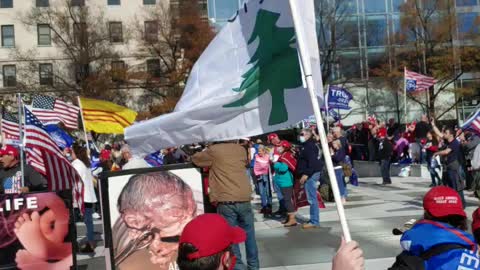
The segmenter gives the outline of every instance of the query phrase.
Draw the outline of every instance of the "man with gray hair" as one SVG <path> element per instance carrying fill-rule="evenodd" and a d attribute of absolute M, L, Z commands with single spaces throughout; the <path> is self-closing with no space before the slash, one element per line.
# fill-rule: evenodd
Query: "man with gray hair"
<path fill-rule="evenodd" d="M 122 168 L 122 170 L 126 170 L 140 168 L 146 168 L 151 166 L 143 159 L 133 156 L 133 155 L 130 148 L 128 144 L 124 144 L 121 148 L 121 153 L 123 158 L 126 163 Z"/>
<path fill-rule="evenodd" d="M 117 205 L 121 220 L 127 228 L 128 237 L 126 243 L 117 243 L 118 247 L 126 250 L 125 246 L 142 239 L 142 244 L 146 247 L 138 252 L 145 252 L 148 247 L 151 263 L 157 266 L 155 269 L 169 270 L 174 266 L 176 260 L 179 238 L 186 224 L 192 220 L 197 214 L 197 208 L 191 187 L 177 176 L 169 172 L 163 171 L 132 176 L 119 195 Z M 122 263 L 120 269 L 144 269 L 144 262 L 131 260 L 126 256 L 116 263 Z M 125 238 L 125 235 L 118 235 L 117 238 Z M 118 249 L 115 256 L 122 252 Z M 114 228 L 120 226 L 116 224 Z M 142 256 L 132 256 L 137 258 Z"/>

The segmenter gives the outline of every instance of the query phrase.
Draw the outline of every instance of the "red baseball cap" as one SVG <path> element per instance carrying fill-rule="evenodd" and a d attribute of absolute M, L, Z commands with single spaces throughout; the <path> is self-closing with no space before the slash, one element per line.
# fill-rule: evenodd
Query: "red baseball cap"
<path fill-rule="evenodd" d="M 472 217 L 472 232 L 474 232 L 479 229 L 480 229 L 480 208 L 478 208 L 473 212 Z"/>
<path fill-rule="evenodd" d="M 291 148 L 291 144 L 287 141 L 286 140 L 282 140 L 280 143 L 280 146 L 285 147 L 283 148 L 289 149 Z"/>
<path fill-rule="evenodd" d="M 272 133 L 268 135 L 268 140 L 270 141 L 275 138 L 278 138 L 278 135 L 276 133 Z"/>
<path fill-rule="evenodd" d="M 385 138 L 387 134 L 387 129 L 385 128 L 380 128 L 377 133 L 378 137 L 383 138 Z"/>
<path fill-rule="evenodd" d="M 188 243 L 194 246 L 198 250 L 188 255 L 187 254 L 188 259 L 193 260 L 214 255 L 223 251 L 233 244 L 238 244 L 246 241 L 246 235 L 245 231 L 238 227 L 231 227 L 224 218 L 217 214 L 204 214 L 199 216 L 198 216 L 186 225 L 181 235 L 179 244 Z"/>
<path fill-rule="evenodd" d="M 439 186 L 433 188 L 427 192 L 423 199 L 423 208 L 433 216 L 439 218 L 451 215 L 456 215 L 466 217 L 466 214 L 463 208 L 462 202 L 458 194 L 455 190 L 445 186 Z"/>
<path fill-rule="evenodd" d="M 19 153 L 18 149 L 11 145 L 4 145 L 0 150 L 0 156 L 9 155 L 11 155 L 17 158 L 19 157 Z"/>

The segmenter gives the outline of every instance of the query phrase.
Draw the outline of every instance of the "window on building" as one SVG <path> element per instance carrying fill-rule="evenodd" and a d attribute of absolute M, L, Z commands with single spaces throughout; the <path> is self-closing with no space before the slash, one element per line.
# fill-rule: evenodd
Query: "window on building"
<path fill-rule="evenodd" d="M 38 36 L 38 45 L 42 45 L 46 46 L 51 45 L 51 30 L 49 25 L 47 24 L 40 24 L 37 26 Z"/>
<path fill-rule="evenodd" d="M 85 0 L 71 0 L 71 6 L 84 6 L 85 4 Z"/>
<path fill-rule="evenodd" d="M 49 7 L 49 0 L 36 0 L 36 7 Z"/>
<path fill-rule="evenodd" d="M 109 5 L 120 5 L 121 4 L 120 0 L 108 0 L 107 3 Z"/>
<path fill-rule="evenodd" d="M 90 73 L 90 68 L 89 64 L 76 64 L 75 67 L 75 79 L 77 84 L 79 84 L 85 80 L 88 77 Z"/>
<path fill-rule="evenodd" d="M 477 0 L 456 0 L 456 4 L 458 7 L 465 6 L 473 6 L 477 5 Z"/>
<path fill-rule="evenodd" d="M 336 40 L 340 47 L 344 48 L 347 47 L 358 47 L 359 45 L 359 36 L 358 21 L 356 16 L 348 16 L 350 17 L 344 19 L 343 21 L 338 24 L 337 25 L 337 40 Z"/>
<path fill-rule="evenodd" d="M 14 47 L 15 45 L 14 26 L 12 25 L 5 25 L 1 26 L 2 43 L 2 47 Z"/>
<path fill-rule="evenodd" d="M 151 59 L 147 60 L 147 71 L 149 75 L 153 78 L 159 78 L 161 74 L 160 65 L 160 60 L 158 59 Z"/>
<path fill-rule="evenodd" d="M 116 82 L 120 82 L 125 80 L 125 73 L 126 69 L 125 62 L 123 61 L 114 61 L 111 63 L 112 81 Z"/>
<path fill-rule="evenodd" d="M 388 64 L 388 60 L 384 48 L 370 48 L 367 50 L 368 56 L 368 68 L 369 76 L 372 77 L 378 77 L 379 75 L 379 70 L 384 69 L 387 64 Z"/>
<path fill-rule="evenodd" d="M 365 13 L 385 13 L 386 11 L 386 9 L 385 0 L 364 0 L 365 8 Z"/>
<path fill-rule="evenodd" d="M 156 0 L 143 0 L 143 4 L 146 5 L 155 5 L 156 4 Z"/>
<path fill-rule="evenodd" d="M 338 2 L 338 14 L 342 14 L 340 15 L 347 14 L 356 14 L 357 12 L 357 5 L 356 0 L 345 0 Z"/>
<path fill-rule="evenodd" d="M 395 12 L 400 12 L 401 7 L 405 4 L 405 0 L 392 0 L 392 11 Z"/>
<path fill-rule="evenodd" d="M 122 26 L 122 22 L 109 22 L 109 28 L 110 38 L 110 42 L 115 43 L 123 42 L 123 35 Z"/>
<path fill-rule="evenodd" d="M 214 0 L 214 4 L 213 6 L 214 16 L 216 20 L 224 20 L 229 19 L 234 16 L 237 11 L 239 8 L 239 1 L 237 0 Z"/>
<path fill-rule="evenodd" d="M 0 8 L 13 8 L 13 0 L 0 0 Z"/>
<path fill-rule="evenodd" d="M 387 30 L 386 32 L 387 22 L 385 16 L 367 16 L 366 30 L 367 30 L 366 34 L 367 40 L 367 46 L 382 46 L 386 44 L 387 44 Z"/>
<path fill-rule="evenodd" d="M 88 41 L 87 23 L 74 23 L 73 26 L 73 36 L 75 44 L 85 45 Z"/>
<path fill-rule="evenodd" d="M 145 21 L 145 26 L 144 24 L 145 30 L 145 40 L 151 42 L 152 42 L 158 41 L 158 22 L 156 21 Z"/>
<path fill-rule="evenodd" d="M 16 85 L 16 69 L 15 65 L 4 65 L 2 70 L 3 78 L 3 86 L 6 87 L 15 87 Z"/>
<path fill-rule="evenodd" d="M 333 79 L 344 79 L 361 78 L 360 61 L 360 55 L 358 50 L 349 50 L 347 51 L 339 51 L 337 58 L 337 63 L 334 67 Z"/>
<path fill-rule="evenodd" d="M 40 85 L 53 85 L 53 65 L 50 63 L 44 63 L 39 65 L 39 75 Z"/>
<path fill-rule="evenodd" d="M 460 34 L 475 34 L 479 33 L 480 24 L 477 22 L 480 21 L 480 14 L 472 12 L 468 12 L 470 13 L 459 13 L 457 14 L 458 18 L 458 30 Z"/>

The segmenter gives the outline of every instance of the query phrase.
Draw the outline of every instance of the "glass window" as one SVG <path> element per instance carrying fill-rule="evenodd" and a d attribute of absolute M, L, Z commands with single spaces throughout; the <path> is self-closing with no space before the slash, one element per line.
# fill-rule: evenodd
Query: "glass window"
<path fill-rule="evenodd" d="M 123 81 L 125 78 L 125 70 L 126 72 L 125 62 L 123 61 L 114 61 L 111 63 L 112 81 L 116 82 Z"/>
<path fill-rule="evenodd" d="M 339 14 L 356 14 L 357 12 L 357 5 L 356 0 L 341 0 L 337 2 L 338 8 L 337 7 L 338 13 Z"/>
<path fill-rule="evenodd" d="M 469 12 L 471 13 L 459 13 L 457 14 L 458 18 L 458 29 L 459 33 L 465 34 L 470 33 L 479 33 L 479 25 L 476 21 L 480 19 L 480 17 L 478 13 Z"/>
<path fill-rule="evenodd" d="M 400 12 L 400 9 L 405 2 L 405 0 L 391 0 L 392 2 L 392 11 L 395 12 Z"/>
<path fill-rule="evenodd" d="M 75 79 L 77 84 L 79 84 L 85 80 L 89 76 L 90 72 L 90 65 L 88 64 L 75 64 Z"/>
<path fill-rule="evenodd" d="M 123 37 L 122 22 L 109 22 L 110 41 L 110 42 L 115 43 L 123 42 Z"/>
<path fill-rule="evenodd" d="M 51 30 L 48 24 L 39 24 L 37 28 L 38 28 L 38 45 L 51 45 Z"/>
<path fill-rule="evenodd" d="M 120 5 L 120 3 L 121 5 L 120 0 L 108 0 L 107 3 L 109 5 Z"/>
<path fill-rule="evenodd" d="M 71 0 L 71 6 L 84 6 L 85 4 L 85 0 Z"/>
<path fill-rule="evenodd" d="M 1 26 L 2 43 L 2 47 L 14 47 L 15 45 L 14 26 L 12 25 L 5 25 Z"/>
<path fill-rule="evenodd" d="M 0 8 L 13 8 L 13 0 L 0 0 Z"/>
<path fill-rule="evenodd" d="M 388 62 L 387 57 L 387 56 L 384 49 L 368 49 L 368 66 L 369 76 L 372 77 L 379 76 L 379 70 L 383 69 Z"/>
<path fill-rule="evenodd" d="M 335 70 L 335 76 L 334 74 L 335 79 L 348 79 L 359 78 L 361 77 L 360 64 L 360 55 L 358 50 L 356 51 L 339 51 L 337 59 L 337 64 Z"/>
<path fill-rule="evenodd" d="M 234 15 L 237 11 L 239 8 L 239 1 L 237 0 L 214 0 L 213 3 L 214 13 L 214 17 L 218 20 L 225 19 L 229 19 L 234 16 Z"/>
<path fill-rule="evenodd" d="M 359 45 L 359 39 L 358 26 L 357 17 L 355 16 L 349 16 L 351 17 L 345 19 L 341 22 L 337 24 L 337 44 L 339 44 L 339 46 L 343 48 L 348 47 L 358 47 Z"/>
<path fill-rule="evenodd" d="M 53 85 L 53 65 L 50 63 L 39 64 L 39 73 L 40 85 Z"/>
<path fill-rule="evenodd" d="M 74 23 L 73 28 L 73 36 L 75 44 L 81 44 L 85 45 L 87 43 L 88 39 L 87 27 L 86 23 Z"/>
<path fill-rule="evenodd" d="M 150 42 L 154 42 L 158 41 L 158 25 L 157 21 L 145 21 L 144 25 L 145 29 L 145 40 Z"/>
<path fill-rule="evenodd" d="M 385 0 L 364 0 L 365 8 L 365 13 L 385 13 L 386 11 L 386 9 Z"/>
<path fill-rule="evenodd" d="M 366 30 L 367 46 L 382 46 L 386 44 L 387 42 L 387 30 L 386 32 L 387 22 L 385 16 L 367 16 L 367 25 Z"/>
<path fill-rule="evenodd" d="M 473 6 L 477 5 L 477 0 L 456 0 L 456 5 L 460 7 L 461 6 Z"/>
<path fill-rule="evenodd" d="M 160 65 L 160 60 L 158 59 L 151 59 L 147 60 L 147 71 L 149 75 L 153 78 L 159 78 L 161 74 Z"/>
<path fill-rule="evenodd" d="M 36 0 L 36 7 L 49 7 L 49 0 Z"/>
<path fill-rule="evenodd" d="M 16 69 L 15 65 L 4 65 L 3 68 L 3 86 L 6 87 L 15 87 L 16 85 Z"/>
<path fill-rule="evenodd" d="M 146 5 L 155 5 L 156 4 L 156 0 L 143 0 L 143 4 Z"/>

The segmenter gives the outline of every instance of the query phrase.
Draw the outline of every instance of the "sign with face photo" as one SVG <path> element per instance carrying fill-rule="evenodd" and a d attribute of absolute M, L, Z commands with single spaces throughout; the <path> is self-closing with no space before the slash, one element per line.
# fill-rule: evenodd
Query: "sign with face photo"
<path fill-rule="evenodd" d="M 109 194 L 103 198 L 102 203 L 105 218 L 106 245 L 111 249 L 112 268 L 124 270 L 143 269 L 167 270 L 178 269 L 176 262 L 179 238 L 186 224 L 198 215 L 204 213 L 204 200 L 202 188 L 202 178 L 200 170 L 188 165 L 171 165 L 158 168 L 151 168 L 131 170 L 111 173 L 108 177 L 104 177 L 101 182 L 102 194 Z"/>
<path fill-rule="evenodd" d="M 35 193 L 23 194 L 4 194 L 0 195 L 0 248 L 0 269 L 40 269 L 44 270 L 55 269 L 72 269 L 76 262 L 72 243 L 76 238 L 75 227 L 71 218 L 71 191 Z"/>

